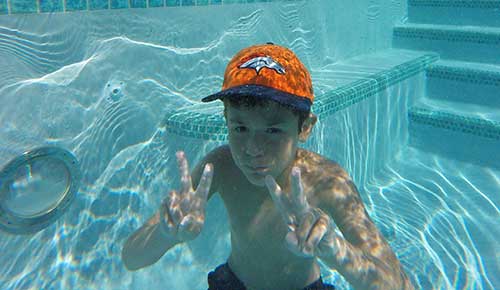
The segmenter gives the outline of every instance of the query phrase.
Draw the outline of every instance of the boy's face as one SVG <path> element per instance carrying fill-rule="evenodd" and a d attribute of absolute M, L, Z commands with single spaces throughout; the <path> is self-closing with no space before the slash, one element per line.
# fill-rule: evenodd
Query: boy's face
<path fill-rule="evenodd" d="M 298 116 L 293 115 L 288 109 L 279 107 L 275 102 L 270 102 L 268 106 L 249 108 L 243 106 L 239 109 L 228 105 L 226 109 L 227 110 L 226 121 L 228 128 L 229 145 L 231 149 L 233 160 L 247 178 L 249 182 L 256 186 L 265 188 L 265 176 L 269 174 L 275 178 L 279 183 L 288 180 L 283 178 L 290 171 L 296 156 L 297 146 L 298 141 L 305 142 L 316 120 L 314 115 L 305 120 L 301 134 L 299 135 L 297 124 L 298 124 Z M 265 169 L 258 170 L 252 169 L 256 167 L 265 167 Z"/>

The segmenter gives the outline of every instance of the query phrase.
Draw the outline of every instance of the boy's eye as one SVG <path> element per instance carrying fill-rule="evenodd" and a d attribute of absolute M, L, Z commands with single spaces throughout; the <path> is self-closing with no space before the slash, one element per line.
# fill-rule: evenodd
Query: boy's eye
<path fill-rule="evenodd" d="M 281 132 L 281 130 L 277 128 L 269 128 L 268 132 L 269 131 L 272 131 L 273 133 L 277 133 Z"/>
<path fill-rule="evenodd" d="M 243 127 L 236 127 L 233 129 L 237 132 L 241 132 L 238 130 L 241 128 L 245 128 Z"/>

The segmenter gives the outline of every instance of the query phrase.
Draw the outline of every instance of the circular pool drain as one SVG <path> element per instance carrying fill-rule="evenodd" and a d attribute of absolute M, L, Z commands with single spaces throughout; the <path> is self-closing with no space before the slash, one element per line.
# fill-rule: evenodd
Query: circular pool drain
<path fill-rule="evenodd" d="M 11 161 L 0 171 L 0 229 L 13 234 L 29 234 L 34 233 L 48 226 L 64 213 L 73 200 L 78 189 L 80 180 L 80 174 L 77 160 L 69 151 L 56 147 L 42 147 L 24 153 Z"/>

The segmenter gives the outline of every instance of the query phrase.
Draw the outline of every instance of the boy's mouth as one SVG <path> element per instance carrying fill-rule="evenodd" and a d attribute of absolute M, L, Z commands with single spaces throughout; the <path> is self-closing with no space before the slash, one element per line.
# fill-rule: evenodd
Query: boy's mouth
<path fill-rule="evenodd" d="M 258 172 L 262 172 L 267 171 L 268 167 L 266 166 L 260 166 L 254 167 L 248 166 L 246 167 L 253 171 Z"/>

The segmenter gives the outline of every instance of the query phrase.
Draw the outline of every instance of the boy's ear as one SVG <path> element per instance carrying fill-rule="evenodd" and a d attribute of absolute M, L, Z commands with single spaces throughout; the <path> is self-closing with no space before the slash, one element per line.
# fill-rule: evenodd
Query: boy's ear
<path fill-rule="evenodd" d="M 317 121 L 317 116 L 311 112 L 310 112 L 309 116 L 305 119 L 302 125 L 301 131 L 299 134 L 299 141 L 303 143 L 304 141 L 305 143 L 307 139 L 312 131 L 312 130 L 314 126 Z"/>

